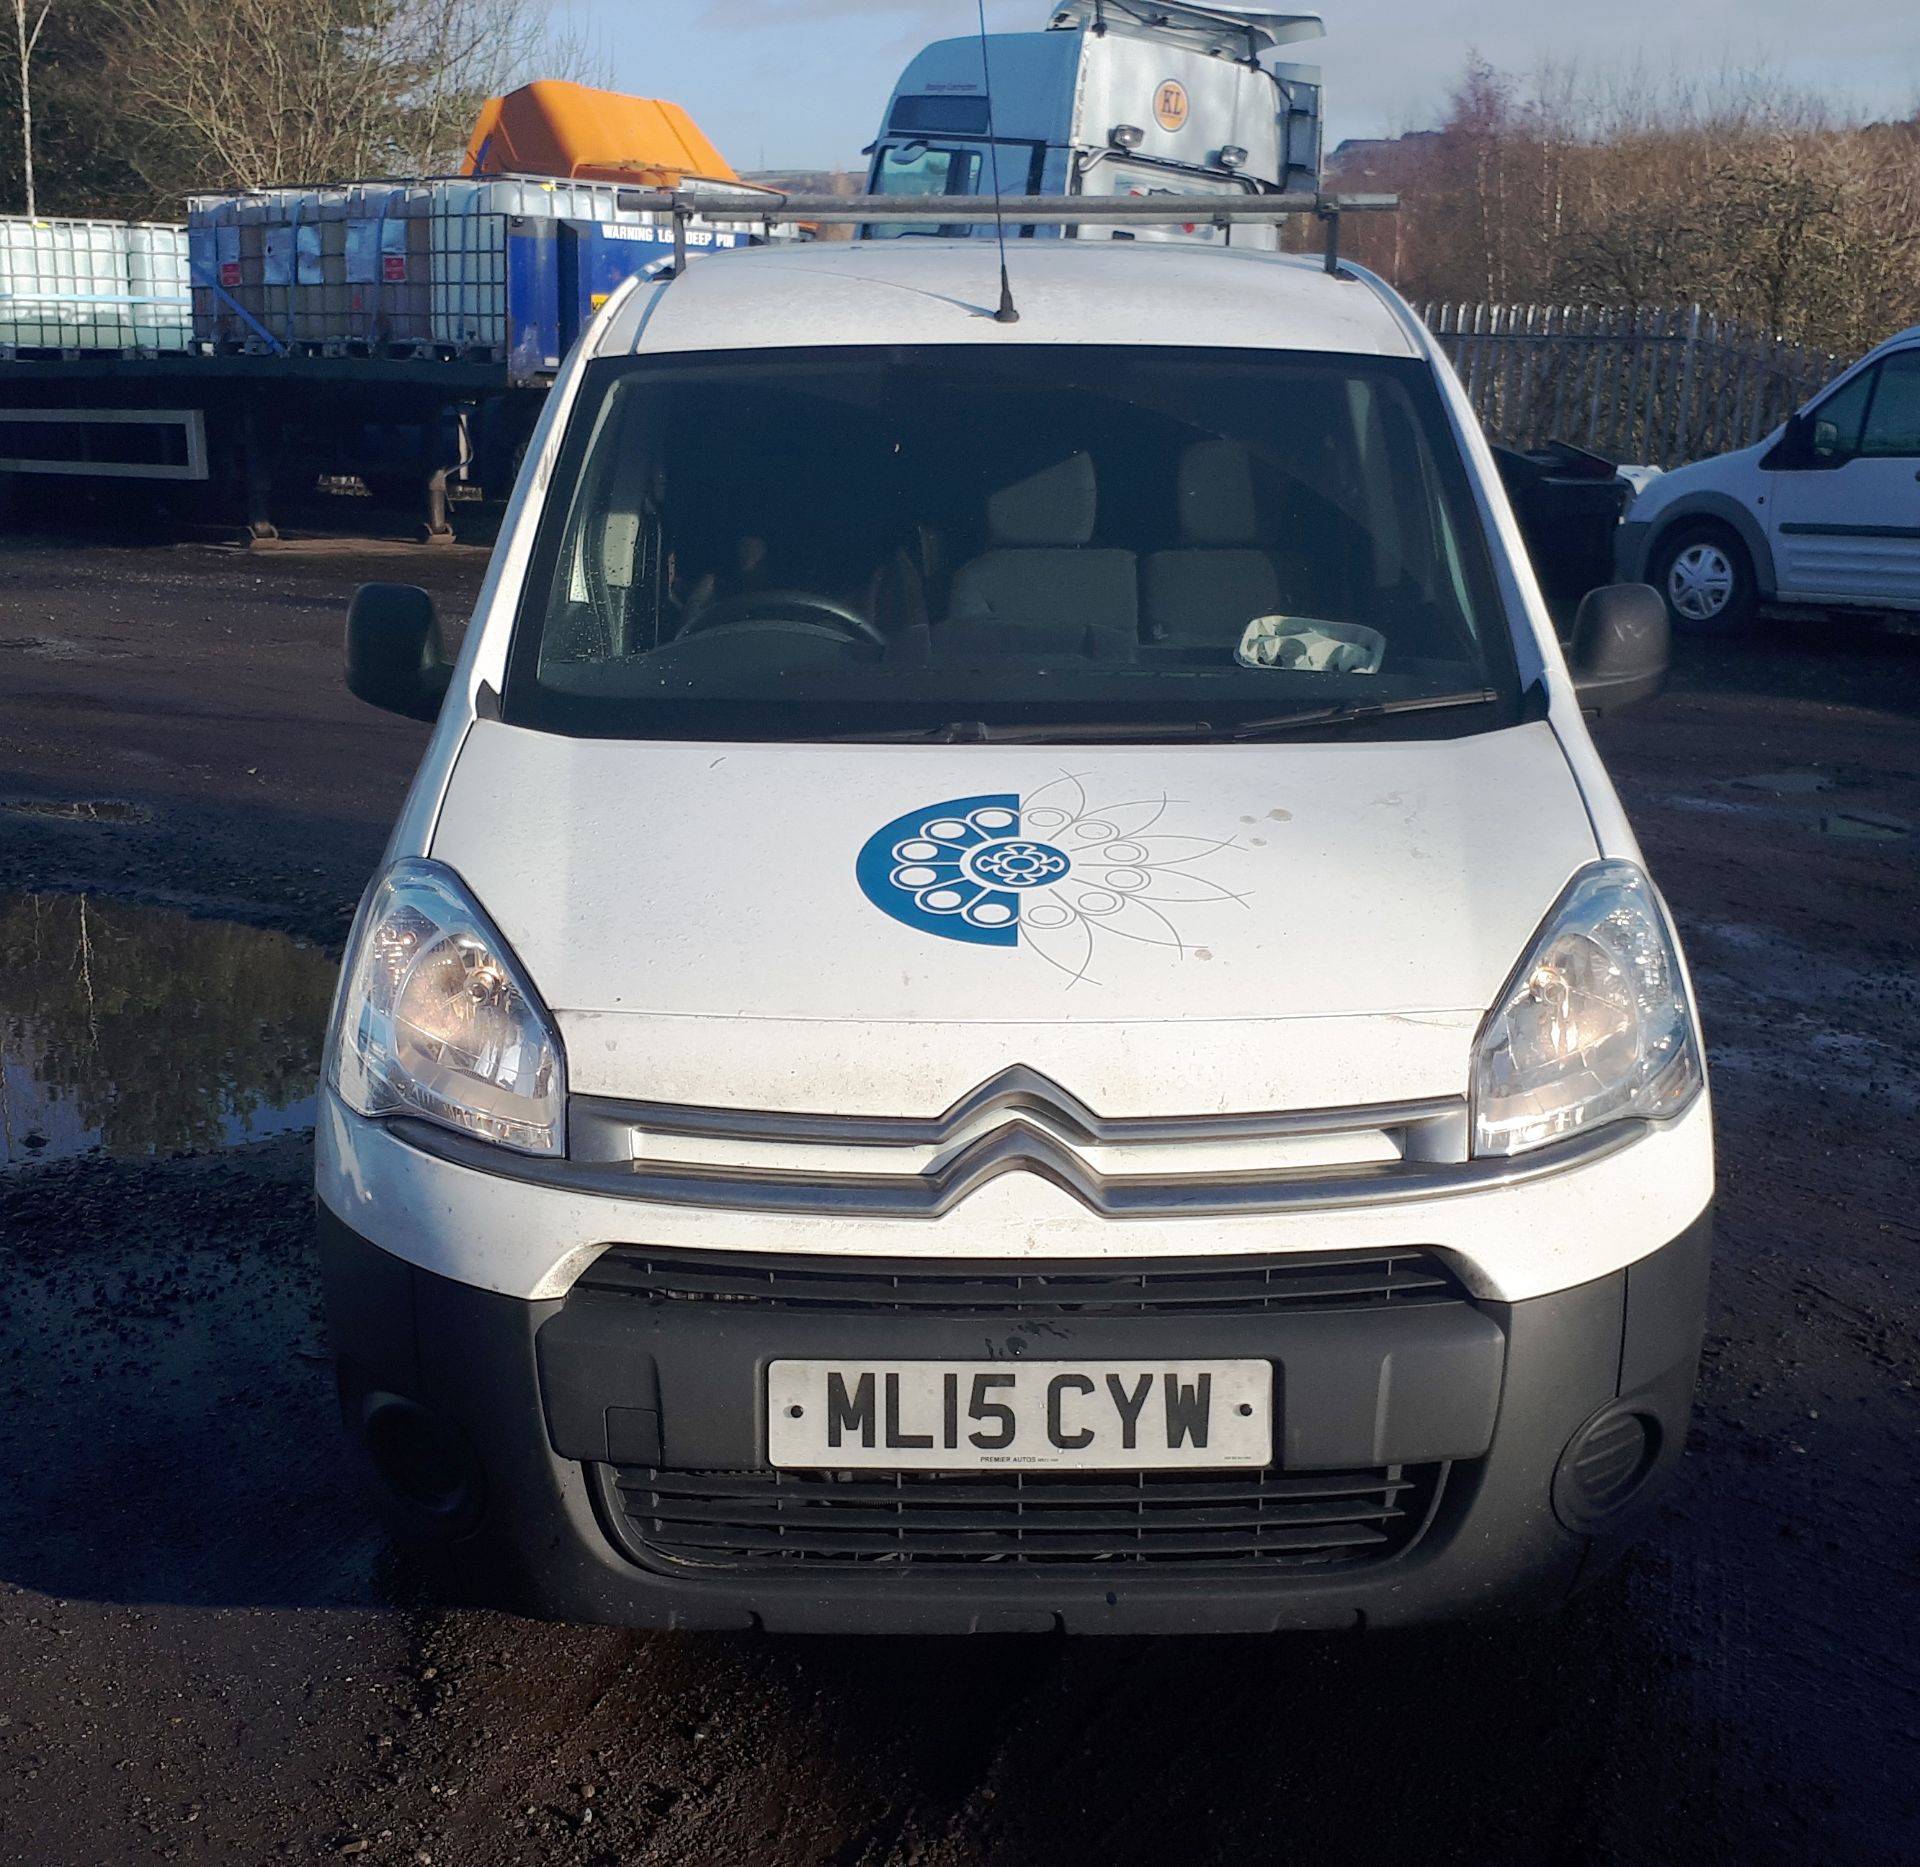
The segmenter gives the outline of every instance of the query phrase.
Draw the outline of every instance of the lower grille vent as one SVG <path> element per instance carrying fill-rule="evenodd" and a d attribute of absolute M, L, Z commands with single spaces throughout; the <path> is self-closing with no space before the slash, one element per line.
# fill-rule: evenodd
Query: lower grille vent
<path fill-rule="evenodd" d="M 617 1539 L 638 1560 L 719 1568 L 896 1565 L 1249 1565 L 1294 1569 L 1345 1568 L 1388 1560 L 1410 1548 L 1432 1516 L 1448 1468 L 1431 1464 L 1339 1473 L 943 1474 L 744 1472 L 688 1472 L 635 1467 L 598 1467 L 603 1499 Z"/>
<path fill-rule="evenodd" d="M 1395 1306 L 1465 1300 L 1464 1291 L 1438 1256 L 1424 1252 L 1287 1256 L 1238 1261 L 1040 1264 L 867 1263 L 860 1260 L 675 1253 L 619 1245 L 602 1254 L 576 1287 L 617 1292 L 657 1301 L 728 1303 L 817 1312 L 991 1314 L 1001 1312 L 1087 1315 L 1248 1313 L 1298 1309 Z"/>

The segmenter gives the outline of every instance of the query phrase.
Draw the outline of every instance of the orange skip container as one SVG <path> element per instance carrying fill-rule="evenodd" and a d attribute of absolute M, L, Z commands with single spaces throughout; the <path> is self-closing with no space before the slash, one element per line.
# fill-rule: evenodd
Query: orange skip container
<path fill-rule="evenodd" d="M 666 100 L 635 97 L 560 80 L 539 80 L 486 102 L 480 113 L 460 171 L 464 175 L 527 174 L 672 187 L 689 178 L 734 182 L 739 176 L 681 106 Z"/>

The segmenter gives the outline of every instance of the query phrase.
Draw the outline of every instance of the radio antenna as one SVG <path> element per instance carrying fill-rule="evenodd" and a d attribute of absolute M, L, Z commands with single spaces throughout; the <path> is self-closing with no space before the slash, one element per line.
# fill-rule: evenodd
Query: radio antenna
<path fill-rule="evenodd" d="M 985 6 L 985 0 L 977 0 L 980 48 L 987 112 L 987 125 L 994 218 L 1000 269 L 1000 302 L 993 316 L 998 323 L 1013 324 L 1020 320 L 1013 300 L 1007 263 L 1006 237 L 1002 209 L 1002 197 Z"/>

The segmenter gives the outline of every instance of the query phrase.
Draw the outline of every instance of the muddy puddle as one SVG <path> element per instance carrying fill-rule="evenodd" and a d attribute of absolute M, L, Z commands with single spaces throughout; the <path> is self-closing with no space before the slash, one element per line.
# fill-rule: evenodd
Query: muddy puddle
<path fill-rule="evenodd" d="M 312 1125 L 323 1032 L 337 968 L 325 955 L 283 936 L 233 924 L 71 895 L 0 893 L 0 1169 L 95 1152 L 133 1158 L 221 1148 Z"/>

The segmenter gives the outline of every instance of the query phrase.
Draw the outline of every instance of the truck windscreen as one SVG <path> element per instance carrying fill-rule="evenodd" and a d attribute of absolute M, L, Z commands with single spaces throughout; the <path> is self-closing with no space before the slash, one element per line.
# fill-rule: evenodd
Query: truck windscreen
<path fill-rule="evenodd" d="M 555 731 L 620 736 L 787 738 L 1029 723 L 1218 727 L 1288 713 L 1482 693 L 1495 713 L 1518 706 L 1518 679 L 1481 522 L 1427 365 L 1410 359 L 1234 350 L 958 345 L 919 349 L 806 350 L 609 360 L 591 365 L 563 444 L 520 613 L 504 702 L 509 719 Z M 1436 729 L 1390 704 L 1396 731 Z"/>

